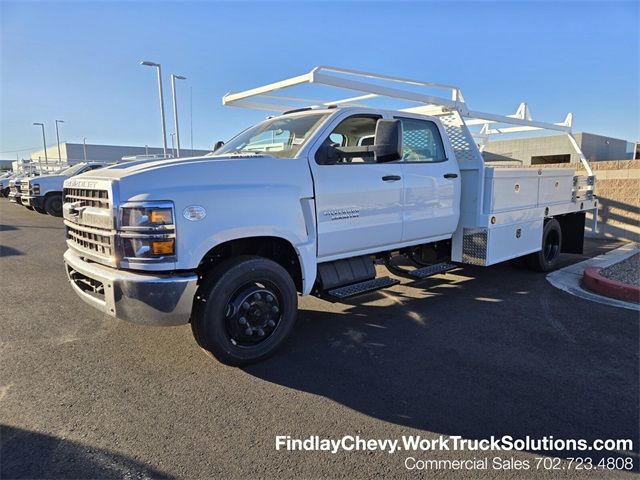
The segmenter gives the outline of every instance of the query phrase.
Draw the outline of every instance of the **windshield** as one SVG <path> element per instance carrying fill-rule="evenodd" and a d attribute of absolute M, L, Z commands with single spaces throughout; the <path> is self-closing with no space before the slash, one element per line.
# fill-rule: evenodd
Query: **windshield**
<path fill-rule="evenodd" d="M 306 141 L 320 124 L 329 114 L 325 113 L 314 113 L 311 114 L 287 115 L 269 119 L 246 130 L 239 134 L 213 153 L 212 155 L 266 153 L 279 158 L 290 158 L 294 157 Z"/>
<path fill-rule="evenodd" d="M 72 176 L 79 173 L 82 169 L 86 167 L 86 164 L 82 163 L 78 163 L 80 164 L 77 164 L 62 170 L 56 173 L 60 175 L 68 176 Z"/>

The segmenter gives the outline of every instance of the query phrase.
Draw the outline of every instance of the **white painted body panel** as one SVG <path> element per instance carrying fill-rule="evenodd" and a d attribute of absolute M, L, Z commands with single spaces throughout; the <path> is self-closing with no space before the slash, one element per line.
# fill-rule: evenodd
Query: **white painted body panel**
<path fill-rule="evenodd" d="M 543 169 L 521 168 L 493 168 L 487 168 L 485 173 L 484 208 L 485 213 L 498 213 L 511 210 L 525 209 L 534 207 L 566 202 L 571 200 L 573 184 L 573 178 L 576 172 L 572 169 Z"/>
<path fill-rule="evenodd" d="M 428 242 L 432 238 L 440 238 L 451 235 L 456 229 L 459 220 L 460 204 L 460 184 L 459 171 L 456 163 L 452 159 L 445 162 L 429 163 L 403 163 L 402 170 L 404 186 L 402 242 L 407 242 L 419 240 Z M 450 172 L 459 177 L 448 179 L 443 176 Z"/>
<path fill-rule="evenodd" d="M 402 166 L 396 163 L 382 164 L 362 164 L 355 165 L 345 164 L 313 167 L 316 198 L 318 241 L 318 258 L 320 262 L 328 258 L 334 259 L 343 256 L 353 256 L 353 252 L 377 248 L 382 250 L 401 242 L 403 226 L 403 184 L 402 180 L 384 182 L 381 177 L 388 175 L 402 176 Z"/>

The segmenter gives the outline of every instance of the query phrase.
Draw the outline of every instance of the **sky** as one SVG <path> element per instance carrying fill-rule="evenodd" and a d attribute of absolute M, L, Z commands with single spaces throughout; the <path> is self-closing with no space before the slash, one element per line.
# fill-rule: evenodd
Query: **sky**
<path fill-rule="evenodd" d="M 639 100 L 639 2 L 598 1 L 405 2 L 365 1 L 337 2 L 237 2 L 97 1 L 48 2 L 0 0 L 0 159 L 23 157 L 42 146 L 41 130 L 32 122 L 45 122 L 48 145 L 55 144 L 54 119 L 60 119 L 60 141 L 123 145 L 162 146 L 162 141 L 155 69 L 138 65 L 142 59 L 162 63 L 168 133 L 174 131 L 169 76 L 173 73 L 188 77 L 178 83 L 181 148 L 193 147 L 205 149 L 264 118 L 268 112 L 221 106 L 221 98 L 226 92 L 243 90 L 307 72 L 316 65 L 330 65 L 460 86 L 471 109 L 511 115 L 521 101 L 527 101 L 534 119 L 560 123 L 569 110 L 574 113 L 574 129 L 634 141 L 640 137 Z"/>

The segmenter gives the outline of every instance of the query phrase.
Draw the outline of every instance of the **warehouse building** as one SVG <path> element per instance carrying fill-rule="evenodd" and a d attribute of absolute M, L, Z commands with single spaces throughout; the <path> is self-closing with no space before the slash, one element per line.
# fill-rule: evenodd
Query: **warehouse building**
<path fill-rule="evenodd" d="M 47 147 L 46 152 L 42 149 L 31 153 L 27 162 L 38 165 L 44 170 L 51 171 L 70 165 L 85 161 L 119 162 L 124 158 L 146 155 L 163 155 L 163 149 L 155 147 L 137 146 L 103 145 L 64 142 L 60 144 L 60 153 L 57 144 Z M 211 150 L 202 150 L 180 149 L 180 157 L 200 156 L 209 153 Z M 172 155 L 172 149 L 168 149 L 168 153 Z M 24 163 L 24 160 L 16 163 Z"/>
<path fill-rule="evenodd" d="M 566 135 L 554 135 L 490 141 L 485 148 L 483 153 L 485 160 L 493 162 L 505 162 L 509 164 L 516 164 L 524 166 L 557 163 L 578 163 L 580 159 Z M 578 133 L 574 136 L 584 155 L 590 161 L 622 160 L 627 158 L 627 142 L 620 139 L 587 133 Z"/>

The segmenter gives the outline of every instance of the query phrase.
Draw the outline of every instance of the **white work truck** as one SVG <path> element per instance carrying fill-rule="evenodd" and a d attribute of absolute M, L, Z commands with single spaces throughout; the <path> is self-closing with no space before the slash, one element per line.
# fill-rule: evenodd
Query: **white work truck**
<path fill-rule="evenodd" d="M 207 156 L 116 165 L 64 181 L 64 216 L 68 247 L 64 257 L 71 285 L 84 300 L 109 315 L 144 325 L 175 325 L 190 323 L 197 343 L 224 363 L 241 366 L 268 356 L 284 341 L 295 323 L 298 293 L 337 301 L 397 284 L 399 276 L 418 281 L 464 264 L 487 266 L 522 257 L 530 268 L 541 271 L 553 270 L 561 252 L 582 252 L 585 212 L 596 209 L 592 176 L 578 177 L 573 169 L 502 168 L 486 165 L 468 124 L 481 128 L 484 135 L 549 128 L 570 135 L 570 117 L 560 125 L 532 121 L 525 107 L 512 117 L 470 111 L 458 88 L 424 82 L 319 66 L 305 75 L 224 97 L 223 104 L 284 112 L 245 130 Z M 357 94 L 346 99 L 321 101 L 273 94 L 287 88 L 299 86 L 348 88 Z M 390 109 L 360 105 L 365 101 L 381 99 L 410 102 L 410 107 Z M 415 89 L 450 89 L 451 97 L 440 97 Z M 384 264 L 393 276 L 377 276 L 375 264 Z M 307 106 L 287 112 L 295 101 Z"/>
<path fill-rule="evenodd" d="M 43 175 L 36 178 L 32 178 L 26 177 L 22 179 L 20 188 L 22 205 L 43 214 L 47 214 L 58 217 L 62 216 L 62 200 L 63 184 L 65 180 L 73 176 L 93 170 L 105 167 L 107 164 L 103 162 L 82 162 L 63 169 L 56 173 L 51 175 Z"/>
<path fill-rule="evenodd" d="M 22 205 L 22 193 L 21 188 L 23 180 L 26 179 L 36 177 L 39 175 L 39 172 L 32 170 L 27 170 L 29 171 L 24 171 L 12 176 L 8 183 L 9 190 L 7 196 L 10 202 L 18 205 Z"/>

